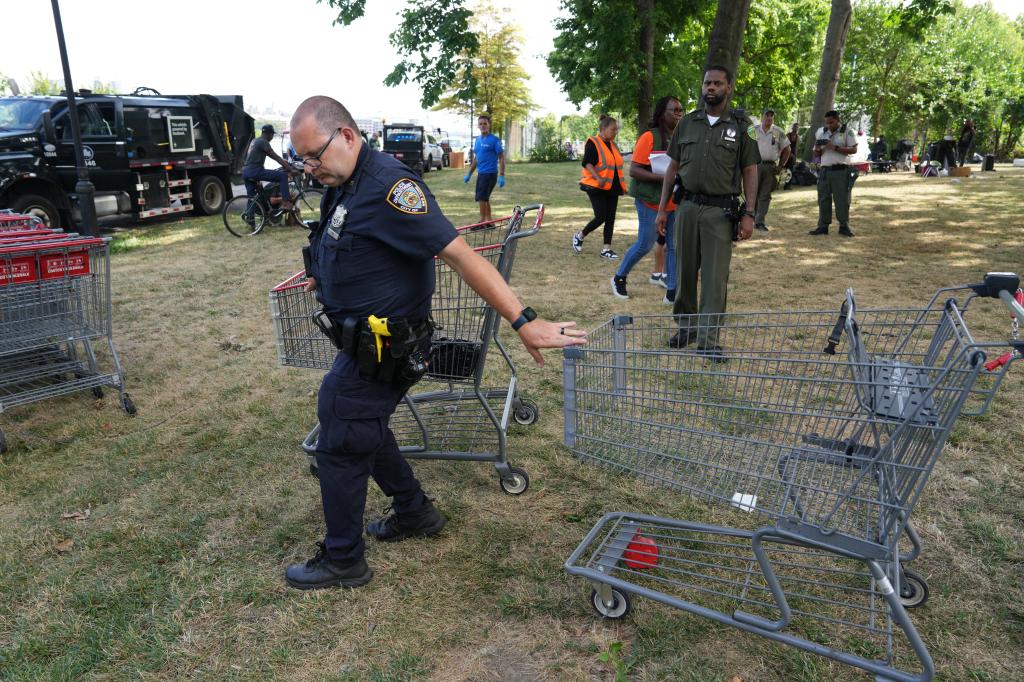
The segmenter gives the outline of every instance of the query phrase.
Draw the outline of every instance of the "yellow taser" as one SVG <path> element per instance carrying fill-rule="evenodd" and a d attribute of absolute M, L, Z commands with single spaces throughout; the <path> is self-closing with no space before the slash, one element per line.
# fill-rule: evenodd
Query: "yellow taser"
<path fill-rule="evenodd" d="M 388 327 L 388 318 L 379 318 L 374 315 L 370 315 L 367 319 L 371 331 L 375 336 L 375 340 L 378 364 L 382 359 L 382 354 L 383 342 L 382 337 L 391 337 Z"/>

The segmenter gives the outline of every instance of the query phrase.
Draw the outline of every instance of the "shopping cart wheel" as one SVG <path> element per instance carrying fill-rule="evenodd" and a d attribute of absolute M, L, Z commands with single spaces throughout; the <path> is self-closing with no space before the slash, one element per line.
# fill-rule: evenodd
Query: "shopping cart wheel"
<path fill-rule="evenodd" d="M 96 386 L 91 389 L 93 394 L 95 398 L 99 399 L 103 399 L 104 393 L 102 387 Z"/>
<path fill-rule="evenodd" d="M 929 597 L 929 591 L 927 583 L 923 576 L 911 570 L 903 568 L 903 579 L 901 583 L 900 597 L 902 605 L 906 608 L 917 608 L 923 606 L 927 601 Z"/>
<path fill-rule="evenodd" d="M 513 412 L 513 417 L 518 424 L 526 426 L 531 425 L 537 422 L 539 415 L 539 410 L 536 404 L 528 400 L 520 400 L 518 405 Z"/>
<path fill-rule="evenodd" d="M 591 593 L 591 603 L 596 612 L 602 617 L 608 619 L 620 619 L 628 615 L 631 609 L 631 603 L 628 594 L 621 592 L 613 587 L 611 591 L 613 604 L 610 607 L 606 605 L 600 597 L 598 592 L 595 588 Z"/>
<path fill-rule="evenodd" d="M 122 407 L 127 414 L 131 415 L 135 415 L 137 411 L 136 407 L 132 399 L 129 394 L 125 393 L 122 397 L 121 401 Z"/>
<path fill-rule="evenodd" d="M 510 468 L 510 474 L 501 478 L 499 482 L 503 491 L 511 495 L 519 495 L 525 492 L 529 486 L 529 478 L 525 470 L 517 468 Z"/>

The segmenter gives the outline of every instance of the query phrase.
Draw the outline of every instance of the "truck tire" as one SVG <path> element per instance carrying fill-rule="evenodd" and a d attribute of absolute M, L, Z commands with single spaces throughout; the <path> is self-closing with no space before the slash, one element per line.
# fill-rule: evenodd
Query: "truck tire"
<path fill-rule="evenodd" d="M 43 220 L 47 227 L 56 228 L 61 227 L 61 221 L 59 212 L 54 204 L 48 199 L 42 196 L 33 194 L 25 194 L 17 197 L 11 204 L 11 208 L 17 213 L 32 215 L 37 217 Z"/>
<path fill-rule="evenodd" d="M 432 156 L 428 156 L 425 164 L 423 168 L 423 173 L 429 173 L 433 168 L 433 160 Z"/>
<path fill-rule="evenodd" d="M 226 199 L 226 191 L 223 184 L 217 177 L 210 175 L 201 175 L 194 179 L 192 185 L 192 194 L 194 210 L 197 215 L 214 215 L 222 212 Z"/>

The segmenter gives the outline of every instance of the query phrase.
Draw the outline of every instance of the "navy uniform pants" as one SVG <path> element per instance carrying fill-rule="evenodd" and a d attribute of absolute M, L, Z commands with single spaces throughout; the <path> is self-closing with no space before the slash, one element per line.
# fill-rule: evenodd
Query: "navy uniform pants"
<path fill-rule="evenodd" d="M 321 428 L 317 445 L 316 457 L 326 528 L 325 543 L 330 559 L 345 563 L 358 560 L 364 555 L 363 520 L 369 480 L 371 476 L 383 492 L 392 499 L 395 513 L 413 511 L 424 505 L 425 497 L 411 467 L 401 454 L 388 424 L 390 416 L 405 393 L 389 385 L 361 379 L 350 356 L 339 353 L 330 372 L 324 378 L 318 397 L 318 417 Z"/>

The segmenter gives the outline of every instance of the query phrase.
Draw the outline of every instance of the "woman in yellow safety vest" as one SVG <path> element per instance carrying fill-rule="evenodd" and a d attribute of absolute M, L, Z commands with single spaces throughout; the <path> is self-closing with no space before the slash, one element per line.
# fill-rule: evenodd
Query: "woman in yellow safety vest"
<path fill-rule="evenodd" d="M 594 211 L 594 217 L 582 230 L 573 235 L 572 248 L 575 253 L 581 253 L 584 238 L 603 224 L 603 247 L 600 256 L 607 259 L 617 259 L 618 255 L 611 249 L 611 242 L 614 226 L 618 197 L 627 191 L 623 173 L 623 159 L 614 141 L 619 129 L 617 119 L 602 114 L 599 125 L 599 134 L 588 138 L 583 156 L 580 183 L 580 189 L 588 194 Z"/>

